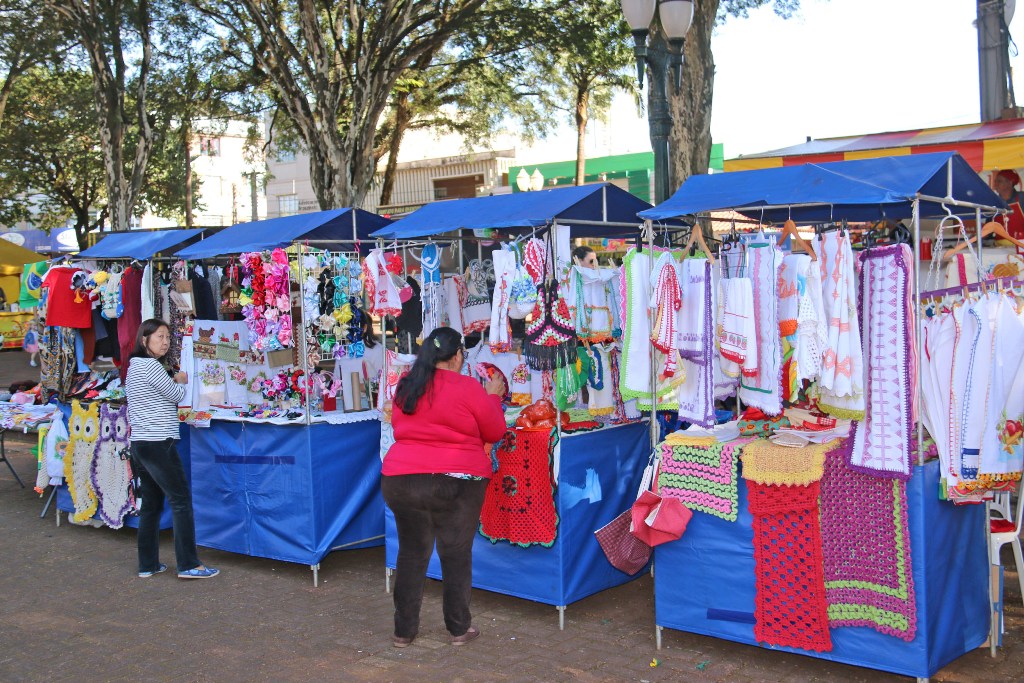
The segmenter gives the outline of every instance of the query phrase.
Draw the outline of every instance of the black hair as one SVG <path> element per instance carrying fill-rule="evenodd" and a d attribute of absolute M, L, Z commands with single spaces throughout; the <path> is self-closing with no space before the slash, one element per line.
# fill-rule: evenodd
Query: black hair
<path fill-rule="evenodd" d="M 572 257 L 576 260 L 581 261 L 586 258 L 590 253 L 596 253 L 594 249 L 588 246 L 580 246 L 575 248 L 572 252 Z"/>
<path fill-rule="evenodd" d="M 457 331 L 448 327 L 441 327 L 436 329 L 423 341 L 414 363 L 409 372 L 400 379 L 395 392 L 394 405 L 407 414 L 413 414 L 420 399 L 427 393 L 435 375 L 437 363 L 450 360 L 463 348 L 462 337 Z"/>
<path fill-rule="evenodd" d="M 364 313 L 361 324 L 362 338 L 366 348 L 375 348 L 379 341 L 374 331 L 373 321 L 369 314 Z"/>
<path fill-rule="evenodd" d="M 170 327 L 168 323 L 160 319 L 152 318 L 141 323 L 138 330 L 134 347 L 129 357 L 129 361 L 134 358 L 153 358 L 146 345 L 147 338 L 162 328 L 167 328 L 170 334 Z M 166 363 L 162 357 L 158 359 L 166 368 Z"/>

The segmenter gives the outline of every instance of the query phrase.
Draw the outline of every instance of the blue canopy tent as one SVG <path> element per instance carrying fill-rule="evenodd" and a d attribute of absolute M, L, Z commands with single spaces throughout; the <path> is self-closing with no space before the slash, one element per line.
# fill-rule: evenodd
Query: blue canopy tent
<path fill-rule="evenodd" d="M 653 221 L 731 209 L 763 223 L 780 223 L 790 218 L 803 224 L 845 220 L 859 222 L 913 218 L 915 235 L 920 234 L 920 219 L 954 215 L 974 218 L 1004 210 L 1006 205 L 957 153 L 936 153 L 816 164 L 691 177 L 665 202 L 639 215 Z M 786 649 L 815 657 L 926 678 L 950 661 L 981 645 L 990 634 L 990 605 L 985 509 L 977 506 L 954 507 L 937 501 L 938 481 L 937 462 L 923 463 L 922 427 L 918 421 L 918 463 L 907 486 L 910 539 L 916 594 L 917 635 L 907 643 L 865 628 L 833 628 L 832 651 L 825 653 Z M 755 578 L 752 519 L 745 509 L 736 522 L 726 524 L 707 516 L 696 516 L 683 539 L 655 547 L 655 617 L 659 647 L 664 627 L 758 645 L 754 630 Z M 944 563 L 940 548 L 956 547 L 962 557 L 954 564 Z M 920 264 L 920 240 L 914 240 L 914 264 Z M 915 268 L 915 302 L 920 288 L 920 268 Z"/>
<path fill-rule="evenodd" d="M 844 219 L 859 222 L 886 218 L 894 220 L 912 217 L 914 200 L 919 200 L 921 218 L 946 216 L 945 205 L 955 214 L 973 215 L 977 207 L 1005 209 L 1005 204 L 958 153 L 937 153 L 802 165 L 719 174 L 691 176 L 667 201 L 638 215 L 644 219 L 661 220 L 732 208 L 749 217 L 772 223 L 780 223 L 790 218 L 799 223 L 810 223 Z"/>
<path fill-rule="evenodd" d="M 227 254 L 265 250 L 286 246 L 297 241 L 306 241 L 312 246 L 330 247 L 340 241 L 354 242 L 361 241 L 372 242 L 371 233 L 390 224 L 391 220 L 375 214 L 354 208 L 343 208 L 237 224 L 179 251 L 178 256 L 189 259 L 206 258 Z"/>
<path fill-rule="evenodd" d="M 603 237 L 635 233 L 638 212 L 650 208 L 650 204 L 609 182 L 589 185 L 566 187 L 540 191 L 453 200 L 429 203 L 411 214 L 374 233 L 373 237 L 405 239 L 430 236 L 461 229 L 516 229 L 543 228 L 555 222 L 572 228 L 574 236 Z"/>
<path fill-rule="evenodd" d="M 142 260 L 178 245 L 202 232 L 202 229 L 176 229 L 174 230 L 117 232 L 107 234 L 97 244 L 77 254 L 81 258 L 130 258 Z"/>
<path fill-rule="evenodd" d="M 317 585 L 320 560 L 331 551 L 382 545 L 384 533 L 383 501 L 379 484 L 380 423 L 374 416 L 342 423 L 313 423 L 307 408 L 304 424 L 277 425 L 214 420 L 208 429 L 189 428 L 197 544 L 238 553 L 310 565 Z M 177 252 L 182 259 L 198 259 L 272 249 L 299 243 L 332 250 L 362 242 L 369 248 L 374 243 L 370 234 L 392 222 L 388 219 L 359 209 L 345 208 L 237 224 Z M 300 345 L 302 371 L 309 374 L 308 356 Z M 304 326 L 301 312 L 295 322 Z"/>
<path fill-rule="evenodd" d="M 526 548 L 474 537 L 473 587 L 557 606 L 563 625 L 565 606 L 598 592 L 636 579 L 611 567 L 592 533 L 632 504 L 650 449 L 646 424 L 627 424 L 588 433 L 563 436 L 557 445 L 559 465 L 554 497 L 559 522 L 556 538 L 549 548 L 537 544 Z M 375 233 L 375 237 L 404 240 L 428 237 L 459 230 L 492 229 L 525 232 L 546 230 L 555 225 L 569 228 L 574 236 L 608 237 L 639 234 L 637 213 L 651 205 L 615 185 L 603 183 L 505 195 L 463 199 L 431 203 Z M 393 569 L 397 564 L 397 528 L 390 512 L 385 512 L 386 566 Z M 426 574 L 433 578 L 440 578 L 440 565 L 435 555 Z M 592 490 L 585 496 L 578 495 L 586 487 L 589 481 Z"/>

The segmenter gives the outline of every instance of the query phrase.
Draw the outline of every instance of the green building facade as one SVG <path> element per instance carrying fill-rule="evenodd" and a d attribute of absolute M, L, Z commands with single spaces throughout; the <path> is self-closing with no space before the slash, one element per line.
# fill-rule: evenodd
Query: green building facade
<path fill-rule="evenodd" d="M 634 153 L 585 159 L 585 183 L 590 183 L 607 181 L 614 182 L 644 201 L 653 202 L 653 184 L 654 156 L 652 151 Z M 548 188 L 575 184 L 576 160 L 510 167 L 508 181 L 513 193 L 519 192 L 516 182 L 516 177 L 522 169 L 531 175 L 538 170 L 544 179 L 544 187 Z M 724 168 L 724 146 L 720 142 L 712 145 L 709 169 L 715 172 L 722 172 Z"/>

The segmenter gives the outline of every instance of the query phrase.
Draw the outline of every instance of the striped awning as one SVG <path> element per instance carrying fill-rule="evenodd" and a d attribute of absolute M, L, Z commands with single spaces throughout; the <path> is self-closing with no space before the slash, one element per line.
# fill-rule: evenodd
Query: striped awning
<path fill-rule="evenodd" d="M 958 152 L 976 172 L 1024 168 L 1024 119 L 1011 119 L 976 124 L 814 140 L 801 144 L 762 153 L 746 155 L 724 161 L 725 172 L 781 167 L 810 163 L 830 162 L 937 152 Z"/>

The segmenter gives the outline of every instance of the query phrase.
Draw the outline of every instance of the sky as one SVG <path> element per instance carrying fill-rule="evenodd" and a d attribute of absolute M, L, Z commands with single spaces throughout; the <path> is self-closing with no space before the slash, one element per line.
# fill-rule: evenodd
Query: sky
<path fill-rule="evenodd" d="M 749 18 L 730 18 L 715 31 L 712 44 L 716 67 L 712 120 L 712 141 L 724 144 L 726 159 L 803 143 L 807 137 L 823 138 L 972 123 L 980 121 L 977 33 L 973 25 L 977 0 L 802 0 L 800 11 L 790 19 L 779 19 L 768 6 L 751 12 Z M 627 96 L 617 97 L 607 125 L 593 124 L 588 137 L 588 156 L 650 150 L 648 127 Z M 521 163 L 538 163 L 575 158 L 575 135 L 569 126 L 530 150 L 517 146 Z M 1024 105 L 1024 58 L 1010 46 L 1017 105 Z M 1010 34 L 1024 50 L 1024 5 L 1022 1 L 1010 25 Z"/>

